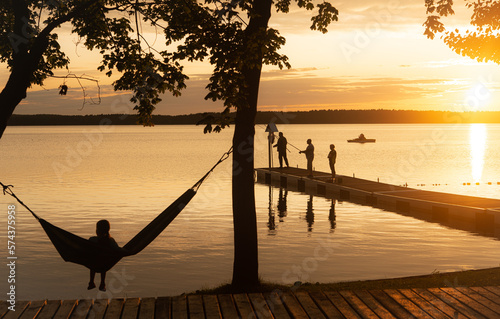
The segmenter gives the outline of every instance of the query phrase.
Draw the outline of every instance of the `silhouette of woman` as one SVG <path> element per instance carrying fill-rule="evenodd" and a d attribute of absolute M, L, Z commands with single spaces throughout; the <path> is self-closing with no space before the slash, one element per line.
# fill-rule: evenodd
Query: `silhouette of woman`
<path fill-rule="evenodd" d="M 110 235 L 109 230 L 110 232 L 110 225 L 109 221 L 105 220 L 99 220 L 96 225 L 96 232 L 97 236 L 90 237 L 89 240 L 100 245 L 109 247 L 110 248 L 120 248 L 114 239 Z M 96 287 L 94 281 L 96 272 L 90 269 L 90 279 L 88 287 L 88 291 Z M 106 291 L 105 279 L 106 277 L 106 272 L 101 272 L 101 280 L 99 290 Z"/>

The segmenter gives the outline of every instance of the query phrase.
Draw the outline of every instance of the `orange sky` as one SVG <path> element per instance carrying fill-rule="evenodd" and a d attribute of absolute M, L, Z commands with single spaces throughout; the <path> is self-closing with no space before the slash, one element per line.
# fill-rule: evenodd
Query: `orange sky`
<path fill-rule="evenodd" d="M 276 67 L 265 66 L 263 74 L 258 109 L 284 111 L 318 109 L 368 109 L 372 108 L 434 110 L 500 110 L 500 66 L 490 63 L 481 63 L 459 56 L 444 45 L 440 39 L 430 40 L 423 36 L 425 16 L 424 0 L 399 1 L 385 0 L 353 0 L 332 2 L 340 10 L 339 21 L 332 23 L 326 35 L 309 30 L 310 13 L 295 8 L 288 14 L 273 15 L 270 23 L 287 38 L 287 43 L 282 52 L 289 56 L 292 70 L 280 70 Z M 85 74 L 100 80 L 102 101 L 100 105 L 87 105 L 81 110 L 83 102 L 82 92 L 74 80 L 66 82 L 70 88 L 68 96 L 60 97 L 57 93 L 57 88 L 62 82 L 61 78 L 47 81 L 44 89 L 34 88 L 29 92 L 28 97 L 15 111 L 19 114 L 50 113 L 61 114 L 91 114 L 132 112 L 126 91 L 117 94 L 111 89 L 109 78 L 96 70 L 99 63 L 99 55 L 76 45 L 76 37 L 67 33 L 60 37 L 72 62 L 70 72 L 79 75 Z M 206 63 L 186 64 L 186 70 L 191 79 L 188 83 L 188 88 L 179 99 L 166 96 L 156 110 L 156 114 L 180 114 L 222 110 L 222 104 L 203 100 L 208 77 L 212 68 Z M 457 16 L 446 20 L 451 27 L 467 25 L 470 13 L 465 10 L 465 1 L 456 1 Z M 97 97 L 96 85 L 92 82 L 86 82 L 88 97 Z M 4 83 L 8 74 L 5 68 L 0 77 L 0 84 Z M 152 33 L 148 37 L 159 44 L 159 39 Z M 66 70 L 57 70 L 56 75 L 66 75 Z"/>

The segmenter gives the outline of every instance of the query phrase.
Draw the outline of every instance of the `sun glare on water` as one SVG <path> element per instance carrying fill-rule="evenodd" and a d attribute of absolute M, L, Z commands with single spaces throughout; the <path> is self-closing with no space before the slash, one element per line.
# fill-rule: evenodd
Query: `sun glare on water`
<path fill-rule="evenodd" d="M 479 124 L 471 124 L 470 129 L 469 137 L 470 143 L 471 163 L 472 175 L 474 182 L 479 182 L 482 176 L 484 164 L 485 148 L 486 150 L 487 130 L 485 124 Z"/>

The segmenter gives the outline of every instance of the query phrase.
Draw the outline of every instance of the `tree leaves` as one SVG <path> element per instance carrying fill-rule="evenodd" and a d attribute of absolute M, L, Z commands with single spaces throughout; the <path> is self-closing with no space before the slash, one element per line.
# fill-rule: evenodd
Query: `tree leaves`
<path fill-rule="evenodd" d="M 318 9 L 318 14 L 311 19 L 313 23 L 312 22 L 311 30 L 317 30 L 323 33 L 325 33 L 328 31 L 327 28 L 332 21 L 338 21 L 338 15 L 339 13 L 337 9 L 327 2 L 324 2 L 317 5 Z"/>
<path fill-rule="evenodd" d="M 428 16 L 426 21 L 424 23 L 425 28 L 424 35 L 425 35 L 430 39 L 434 39 L 436 33 L 441 32 L 445 30 L 443 23 L 440 22 L 440 17 L 435 15 L 431 15 L 433 16 Z"/>
<path fill-rule="evenodd" d="M 234 123 L 234 116 L 230 112 L 230 107 L 226 107 L 223 112 L 215 114 L 206 114 L 202 120 L 198 121 L 196 125 L 205 125 L 204 130 L 205 134 L 214 132 L 216 133 L 220 133 L 222 129 L 228 127 Z"/>
<path fill-rule="evenodd" d="M 427 13 L 432 13 L 436 11 L 437 15 L 429 15 L 424 23 L 425 29 L 424 33 L 428 38 L 433 39 L 436 33 L 442 33 L 444 42 L 454 51 L 459 54 L 484 62 L 491 61 L 500 64 L 500 35 L 498 31 L 500 28 L 500 1 L 496 0 L 485 0 L 466 3 L 467 7 L 473 10 L 470 23 L 471 27 L 467 30 L 462 32 L 456 29 L 453 31 L 447 31 L 443 23 L 439 20 L 441 16 L 446 16 L 454 13 L 452 8 L 453 4 L 452 0 L 426 0 Z"/>

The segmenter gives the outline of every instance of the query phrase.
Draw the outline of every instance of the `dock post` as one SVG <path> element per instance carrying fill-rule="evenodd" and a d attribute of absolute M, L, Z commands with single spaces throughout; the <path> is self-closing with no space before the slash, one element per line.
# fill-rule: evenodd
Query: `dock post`
<path fill-rule="evenodd" d="M 268 132 L 268 148 L 269 164 L 269 168 L 272 168 L 272 145 L 274 141 L 274 133 L 277 132 L 278 132 L 278 130 L 275 123 L 269 123 L 267 126 L 265 131 Z"/>

